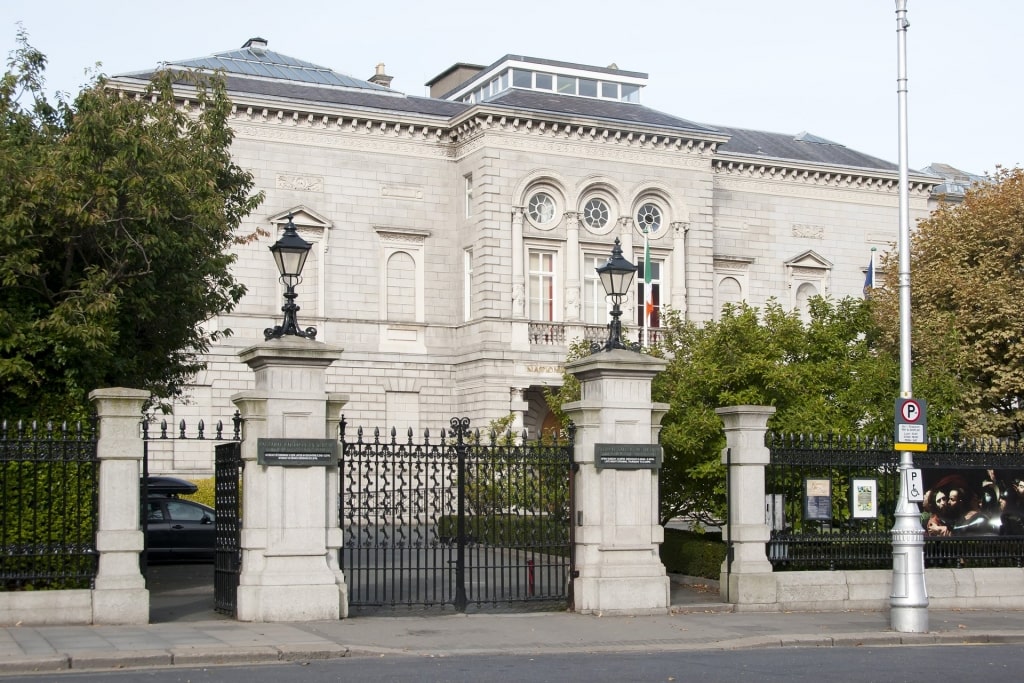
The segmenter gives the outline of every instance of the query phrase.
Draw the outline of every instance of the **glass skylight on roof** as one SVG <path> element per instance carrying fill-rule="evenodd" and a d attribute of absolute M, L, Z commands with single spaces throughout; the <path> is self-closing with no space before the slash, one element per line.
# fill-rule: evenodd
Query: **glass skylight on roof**
<path fill-rule="evenodd" d="M 458 100 L 467 103 L 479 103 L 511 87 L 522 89 L 599 99 L 608 99 L 626 102 L 639 102 L 640 85 L 632 83 L 622 83 L 611 80 L 610 75 L 594 73 L 594 77 L 585 77 L 574 74 L 519 68 L 506 68 L 487 80 L 473 80 L 473 90 L 460 96 Z"/>
<path fill-rule="evenodd" d="M 214 71 L 221 70 L 228 74 L 233 74 L 312 84 L 347 88 L 391 92 L 381 85 L 342 74 L 322 66 L 300 60 L 267 49 L 255 50 L 246 48 L 216 54 L 208 57 L 172 62 L 170 66 Z"/>

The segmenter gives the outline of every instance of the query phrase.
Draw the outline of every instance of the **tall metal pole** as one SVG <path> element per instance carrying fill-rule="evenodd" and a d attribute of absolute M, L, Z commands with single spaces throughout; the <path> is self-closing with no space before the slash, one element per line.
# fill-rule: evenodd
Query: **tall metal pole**
<path fill-rule="evenodd" d="M 891 626 L 894 631 L 914 633 L 928 631 L 928 601 L 924 572 L 924 538 L 918 504 L 908 499 L 907 484 L 908 473 L 913 467 L 912 451 L 900 451 L 900 489 L 892 532 L 893 580 L 890 598 L 890 612 Z M 900 329 L 900 398 L 912 398 L 911 341 L 910 241 L 908 176 L 906 34 L 909 23 L 906 17 L 908 0 L 896 0 L 898 56 L 898 75 L 897 84 L 899 119 L 899 235 L 898 246 Z"/>

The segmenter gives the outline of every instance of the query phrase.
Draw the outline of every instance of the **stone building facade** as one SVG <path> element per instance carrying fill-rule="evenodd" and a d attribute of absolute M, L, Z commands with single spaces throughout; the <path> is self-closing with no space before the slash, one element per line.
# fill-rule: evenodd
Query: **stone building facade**
<path fill-rule="evenodd" d="M 229 396 L 253 386 L 252 372 L 238 359 L 239 351 L 262 339 L 263 330 L 279 322 L 283 291 L 267 247 L 277 240 L 289 218 L 313 247 L 298 288 L 299 324 L 317 326 L 318 338 L 345 350 L 328 375 L 329 389 L 350 396 L 344 411 L 349 428 L 439 431 L 452 415 L 469 416 L 477 427 L 509 414 L 534 436 L 553 423 L 542 391 L 560 383 L 568 345 L 575 339 L 604 339 L 608 307 L 594 268 L 606 261 L 617 237 L 626 257 L 643 269 L 645 236 L 649 241 L 653 299 L 698 321 L 712 319 L 727 301 L 762 305 L 771 298 L 799 310 L 812 295 L 860 295 L 872 246 L 883 252 L 894 244 L 898 233 L 898 167 L 810 134 L 787 135 L 698 124 L 644 107 L 639 101 L 647 74 L 509 55 L 488 66 L 456 64 L 428 83 L 430 96 L 413 97 L 393 90 L 382 65 L 365 81 L 273 51 L 263 39 L 249 39 L 242 48 L 166 65 L 172 68 L 223 69 L 233 101 L 234 156 L 267 195 L 263 205 L 241 227 L 247 233 L 262 227 L 270 235 L 238 248 L 235 271 L 249 291 L 236 310 L 208 323 L 234 333 L 214 347 L 175 419 L 227 419 L 233 409 Z M 170 447 L 156 456 L 152 469 L 191 474 L 210 472 L 210 453 Z M 931 191 L 942 179 L 927 173 L 910 174 L 911 221 L 927 215 Z M 641 275 L 625 307 L 630 337 L 637 339 L 643 297 Z M 152 70 L 115 76 L 113 85 L 129 92 L 144 89 Z"/>

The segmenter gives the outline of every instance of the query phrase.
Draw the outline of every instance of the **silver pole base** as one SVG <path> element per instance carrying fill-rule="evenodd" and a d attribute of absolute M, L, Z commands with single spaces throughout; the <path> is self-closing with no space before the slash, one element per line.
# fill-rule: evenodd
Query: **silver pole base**
<path fill-rule="evenodd" d="M 927 607 L 891 607 L 890 616 L 891 627 L 894 631 L 902 633 L 927 633 L 929 630 L 929 617 Z"/>

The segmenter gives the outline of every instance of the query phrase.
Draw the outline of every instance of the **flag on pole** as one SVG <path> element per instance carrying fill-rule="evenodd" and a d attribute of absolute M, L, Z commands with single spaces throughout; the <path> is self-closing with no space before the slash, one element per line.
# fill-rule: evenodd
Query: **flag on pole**
<path fill-rule="evenodd" d="M 867 300 L 871 295 L 870 290 L 874 288 L 875 284 L 875 254 L 876 248 L 872 246 L 871 251 L 869 265 L 867 269 L 863 291 L 864 296 Z"/>
<path fill-rule="evenodd" d="M 644 276 L 644 317 L 643 321 L 644 327 L 644 346 L 650 346 L 650 334 L 649 330 L 653 321 L 654 306 L 652 288 L 651 284 L 652 278 L 652 273 L 648 234 L 645 229 Z"/>

